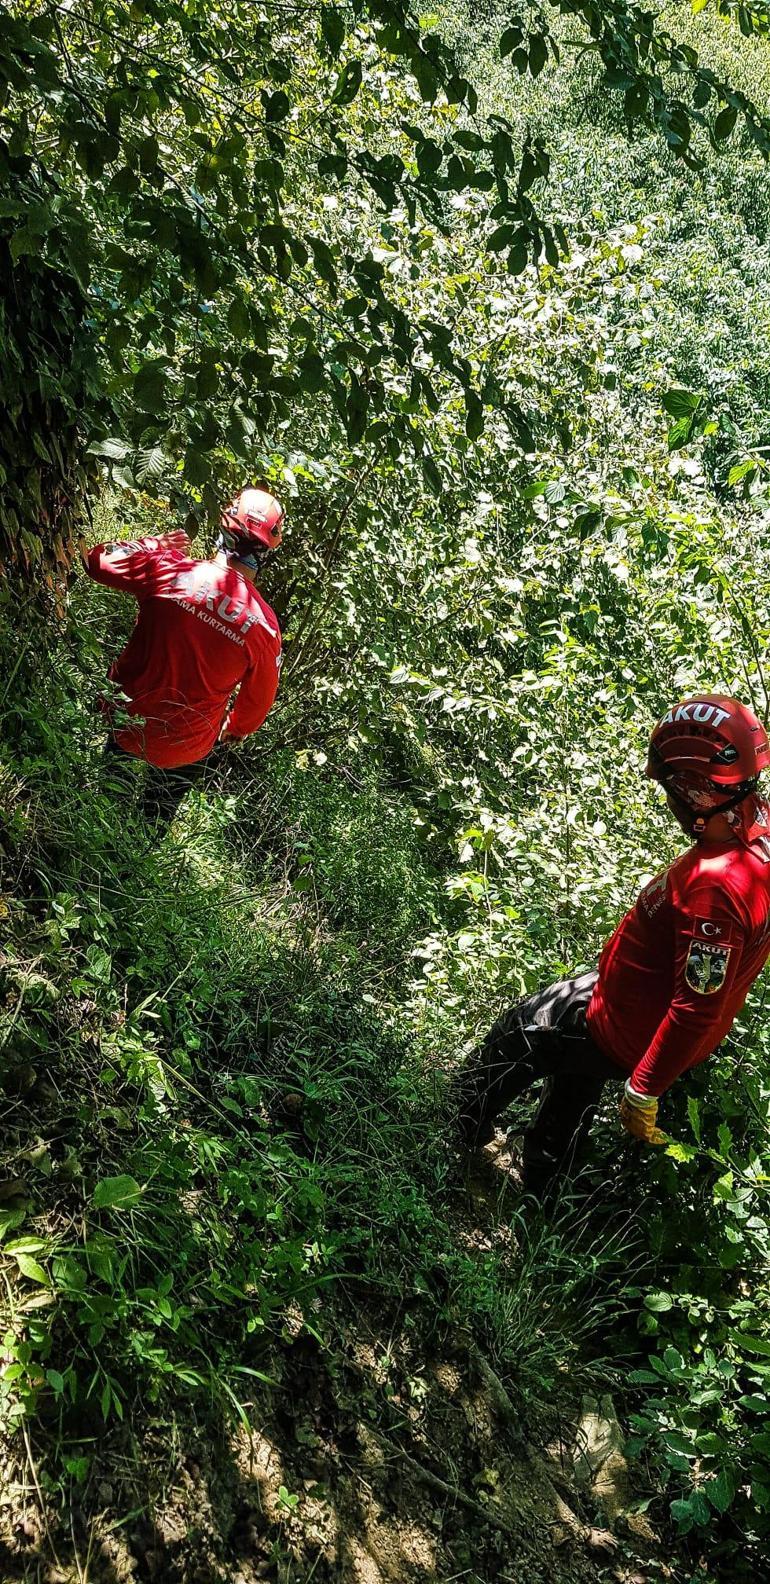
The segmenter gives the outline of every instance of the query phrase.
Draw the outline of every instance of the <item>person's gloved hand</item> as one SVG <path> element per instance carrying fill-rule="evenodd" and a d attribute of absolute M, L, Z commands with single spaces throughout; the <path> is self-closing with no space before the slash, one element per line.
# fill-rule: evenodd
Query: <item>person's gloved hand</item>
<path fill-rule="evenodd" d="M 620 1117 L 626 1131 L 635 1138 L 652 1145 L 661 1145 L 667 1142 L 666 1135 L 656 1126 L 658 1109 L 658 1097 L 636 1094 L 628 1080 L 625 1085 L 620 1105 Z"/>

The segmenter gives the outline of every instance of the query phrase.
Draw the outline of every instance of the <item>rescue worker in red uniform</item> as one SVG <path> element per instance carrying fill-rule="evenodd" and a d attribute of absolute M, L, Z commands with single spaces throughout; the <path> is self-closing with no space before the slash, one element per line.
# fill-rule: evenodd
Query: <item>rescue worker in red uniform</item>
<path fill-rule="evenodd" d="M 219 544 L 212 560 L 200 561 L 191 558 L 189 542 L 184 532 L 80 549 L 90 578 L 138 600 L 138 616 L 128 644 L 108 672 L 127 700 L 122 711 L 134 720 L 113 725 L 106 752 L 113 763 L 129 756 L 149 764 L 143 800 L 145 813 L 166 821 L 172 819 L 187 789 L 198 779 L 215 744 L 243 738 L 261 727 L 276 697 L 281 659 L 281 638 L 277 618 L 256 588 L 256 577 L 267 555 L 281 543 L 284 512 L 276 498 L 264 490 L 248 488 L 223 511 Z"/>
<path fill-rule="evenodd" d="M 467 1147 L 478 1147 L 492 1139 L 496 1117 L 538 1080 L 545 1080 L 538 1112 L 523 1134 L 522 1175 L 525 1189 L 540 1198 L 552 1187 L 559 1173 L 577 1163 L 606 1080 L 623 1083 L 619 1117 L 628 1133 L 652 1145 L 666 1141 L 657 1126 L 658 1100 L 680 1074 L 704 1061 L 726 1035 L 770 953 L 770 806 L 757 792 L 758 773 L 770 763 L 766 729 L 749 709 L 730 696 L 698 695 L 671 707 L 652 732 L 646 774 L 663 785 L 671 812 L 695 844 L 645 887 L 602 951 L 597 970 L 555 984 L 514 1006 L 498 1021 L 454 1084 L 461 1138 Z"/>

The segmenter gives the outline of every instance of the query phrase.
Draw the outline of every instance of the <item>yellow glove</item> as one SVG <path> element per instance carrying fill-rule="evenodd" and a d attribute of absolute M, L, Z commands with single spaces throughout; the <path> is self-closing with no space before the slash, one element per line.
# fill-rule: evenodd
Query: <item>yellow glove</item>
<path fill-rule="evenodd" d="M 658 1097 L 638 1095 L 632 1088 L 629 1080 L 625 1084 L 620 1106 L 620 1117 L 626 1131 L 635 1138 L 649 1144 L 660 1145 L 667 1143 L 666 1135 L 656 1126 L 658 1109 Z"/>

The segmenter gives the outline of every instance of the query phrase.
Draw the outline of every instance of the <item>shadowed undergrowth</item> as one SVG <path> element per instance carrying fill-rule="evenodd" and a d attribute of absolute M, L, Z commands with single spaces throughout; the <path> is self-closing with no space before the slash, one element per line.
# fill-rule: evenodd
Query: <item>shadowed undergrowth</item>
<path fill-rule="evenodd" d="M 627 1259 L 633 1233 L 597 1236 L 589 1218 L 547 1231 L 505 1203 L 469 1198 L 444 1125 L 442 1074 L 456 1057 L 458 1031 L 435 1005 L 425 1017 L 413 949 L 448 916 L 441 873 L 422 842 L 410 802 L 362 762 L 351 773 L 283 753 L 234 757 L 207 792 L 191 797 L 172 831 L 158 839 L 101 764 L 98 739 L 75 699 L 63 656 L 13 709 L 2 776 L 4 1144 L 0 1212 L 4 1249 L 4 1404 L 12 1501 L 6 1535 L 8 1576 L 34 1577 L 35 1540 L 50 1557 L 57 1546 L 91 1577 L 191 1577 L 205 1564 L 224 1578 L 243 1503 L 243 1474 L 265 1414 L 283 1413 L 276 1439 L 296 1465 L 296 1349 L 310 1349 L 314 1374 L 335 1381 L 357 1348 L 368 1362 L 345 1385 L 351 1456 L 362 1457 L 361 1428 L 391 1435 L 403 1449 L 435 1407 L 434 1361 L 449 1357 L 464 1391 L 473 1346 L 505 1377 L 522 1412 L 537 1415 L 560 1393 L 567 1366 L 601 1377 L 623 1288 L 609 1285 Z M 148 1510 L 184 1471 L 196 1502 L 207 1485 L 207 1538 L 148 1538 Z M 276 1487 L 273 1518 L 257 1521 L 256 1559 L 291 1571 L 302 1551 L 296 1496 L 286 1472 Z M 355 1525 L 342 1515 L 319 1577 L 354 1577 Z M 335 1399 L 319 1417 L 316 1464 L 344 1418 Z M 455 1467 L 454 1487 L 473 1493 L 479 1450 L 474 1440 Z M 24 1485 L 36 1511 L 29 1537 L 13 1529 Z M 421 1453 L 446 1483 L 447 1463 L 439 1444 Z M 418 1544 L 410 1577 L 433 1577 Z M 108 1537 L 133 1535 L 122 1561 Z M 77 1514 L 68 1539 L 61 1525 L 66 1511 Z"/>

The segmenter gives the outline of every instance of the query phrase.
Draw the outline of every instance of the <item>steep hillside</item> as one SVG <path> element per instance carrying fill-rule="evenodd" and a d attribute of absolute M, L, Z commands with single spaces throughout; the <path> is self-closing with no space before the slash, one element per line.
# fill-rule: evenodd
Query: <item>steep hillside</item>
<path fill-rule="evenodd" d="M 667 7 L 650 92 L 624 3 L 598 42 L 584 5 L 542 15 L 454 5 L 404 26 L 369 8 L 271 6 L 255 31 L 254 7 L 228 0 L 223 12 L 156 1 L 109 11 L 17 5 L 1 28 L 0 226 L 19 274 L 3 297 L 5 451 L 26 434 L 0 515 L 5 572 L 0 640 L 0 1076 L 6 1109 L 1 1168 L 0 1577 L 39 1584 L 253 1584 L 509 1581 L 713 1584 L 763 1578 L 770 1518 L 769 1045 L 762 980 L 721 1051 L 665 1097 L 666 1150 L 646 1154 L 623 1136 L 608 1095 L 585 1176 L 545 1218 L 522 1196 L 505 1134 L 470 1166 L 454 1148 L 446 1081 L 503 1005 L 595 957 L 637 887 L 677 851 L 677 835 L 643 769 L 649 727 L 676 693 L 727 688 L 768 715 L 768 365 L 767 44 L 757 7 Z M 267 478 L 288 504 L 286 543 L 264 578 L 287 639 L 279 701 L 259 734 L 226 752 L 162 837 L 142 817 L 139 793 L 104 762 L 99 694 L 134 613 L 69 565 L 76 518 L 93 541 L 186 524 L 205 555 L 217 504 L 244 476 Z M 72 335 L 45 337 L 58 302 Z"/>

